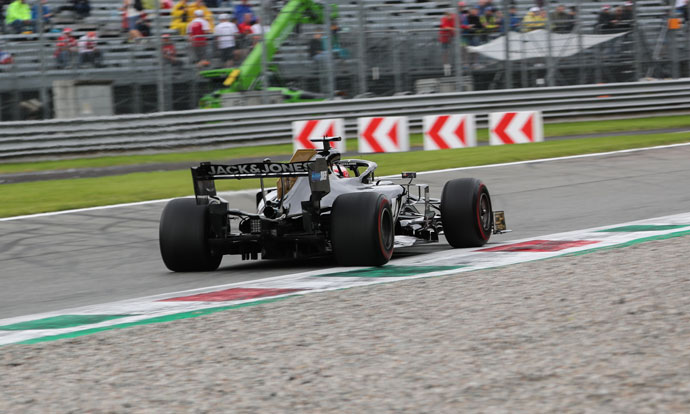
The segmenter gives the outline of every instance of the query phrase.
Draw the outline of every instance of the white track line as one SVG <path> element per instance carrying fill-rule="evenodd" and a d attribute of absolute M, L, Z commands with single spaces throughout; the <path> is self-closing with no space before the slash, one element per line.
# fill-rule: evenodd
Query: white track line
<path fill-rule="evenodd" d="M 690 142 L 659 146 L 629 149 L 606 152 L 540 159 L 494 164 L 476 166 L 460 167 L 436 170 L 418 172 L 417 175 L 422 175 L 476 169 L 492 168 L 510 166 L 576 159 L 597 157 L 662 149 L 690 146 Z M 172 198 L 145 201 L 93 207 L 60 211 L 17 216 L 4 218 L 0 218 L 0 222 L 35 218 L 90 211 L 142 205 L 166 202 Z M 225 195 L 243 194 L 254 193 L 258 189 L 252 189 L 248 190 L 242 190 L 221 193 Z M 398 174 L 390 176 L 385 176 L 380 178 L 389 178 L 398 177 Z"/>

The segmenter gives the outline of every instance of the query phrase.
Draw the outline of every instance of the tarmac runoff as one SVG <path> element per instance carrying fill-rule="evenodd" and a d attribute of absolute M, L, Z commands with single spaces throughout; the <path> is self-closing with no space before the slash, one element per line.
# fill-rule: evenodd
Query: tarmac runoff
<path fill-rule="evenodd" d="M 82 336 L 110 330 L 191 318 L 251 306 L 302 295 L 422 278 L 453 275 L 461 277 L 463 273 L 502 267 L 563 256 L 580 255 L 634 245 L 641 243 L 690 235 L 690 212 L 675 215 L 568 232 L 546 235 L 539 237 L 493 244 L 489 247 L 451 250 L 403 258 L 383 267 L 365 268 L 332 268 L 165 294 L 78 308 L 0 320 L 0 345 L 15 344 L 30 344 Z"/>

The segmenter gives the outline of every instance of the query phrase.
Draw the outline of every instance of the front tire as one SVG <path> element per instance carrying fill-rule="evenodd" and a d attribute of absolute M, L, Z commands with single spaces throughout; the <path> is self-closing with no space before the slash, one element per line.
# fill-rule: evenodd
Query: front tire
<path fill-rule="evenodd" d="M 379 266 L 388 262 L 392 256 L 394 244 L 394 221 L 390 202 L 384 194 L 370 192 L 343 194 L 338 196 L 333 204 L 331 215 L 331 239 L 336 261 L 343 266 Z"/>
<path fill-rule="evenodd" d="M 464 247 L 481 247 L 489 240 L 493 226 L 493 214 L 490 196 L 487 188 L 480 180 L 473 178 L 463 178 L 448 181 L 444 186 L 441 201 L 441 218 L 445 236 L 449 244 L 455 248 Z"/>
<path fill-rule="evenodd" d="M 168 269 L 177 272 L 211 271 L 217 269 L 222 259 L 222 254 L 212 254 L 207 244 L 208 234 L 208 217 L 206 205 L 197 205 L 194 198 L 172 199 L 164 208 L 161 217 L 159 227 L 159 242 L 162 259 Z"/>

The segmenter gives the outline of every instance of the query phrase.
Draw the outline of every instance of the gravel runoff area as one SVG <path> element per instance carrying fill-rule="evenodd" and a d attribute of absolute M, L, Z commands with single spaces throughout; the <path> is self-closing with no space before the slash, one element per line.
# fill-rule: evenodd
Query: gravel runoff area
<path fill-rule="evenodd" d="M 5 413 L 290 413 L 313 412 L 379 413 L 384 412 L 436 413 L 644 413 L 690 413 L 690 275 L 687 264 L 690 236 L 577 256 L 559 258 L 481 271 L 310 295 L 169 323 L 144 326 L 35 345 L 11 345 L 0 348 L 0 412 Z"/>

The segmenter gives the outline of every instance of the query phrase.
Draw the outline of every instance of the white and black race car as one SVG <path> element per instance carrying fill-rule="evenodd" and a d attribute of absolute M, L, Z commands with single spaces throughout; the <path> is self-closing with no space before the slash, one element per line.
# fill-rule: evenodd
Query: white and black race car
<path fill-rule="evenodd" d="M 400 183 L 375 178 L 376 163 L 358 159 L 340 159 L 340 154 L 329 146 L 331 141 L 340 141 L 339 136 L 316 140 L 323 143 L 323 150 L 298 150 L 288 163 L 265 162 L 229 165 L 204 163 L 192 168 L 195 198 L 181 198 L 170 201 L 163 210 L 159 230 L 160 251 L 165 265 L 172 271 L 209 271 L 217 269 L 224 254 L 238 254 L 246 259 L 281 259 L 333 255 L 339 264 L 345 266 L 378 266 L 388 262 L 395 248 L 439 241 L 441 233 L 452 247 L 475 247 L 484 245 L 492 234 L 506 231 L 503 212 L 493 210 L 488 189 L 481 181 L 473 178 L 454 179 L 445 183 L 440 200 L 430 197 L 428 185 L 413 183 L 417 173 L 403 171 Z M 234 209 L 216 193 L 215 180 L 260 178 L 261 190 L 257 195 L 257 212 L 251 213 Z M 276 187 L 265 188 L 265 179 L 277 178 Z"/>

